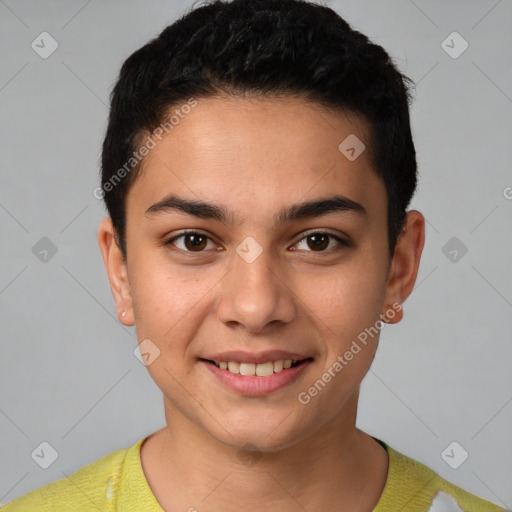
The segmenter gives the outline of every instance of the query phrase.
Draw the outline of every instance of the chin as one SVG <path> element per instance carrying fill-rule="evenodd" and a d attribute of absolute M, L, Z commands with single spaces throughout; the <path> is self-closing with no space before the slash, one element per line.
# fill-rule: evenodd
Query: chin
<path fill-rule="evenodd" d="M 246 415 L 243 422 L 238 421 L 234 421 L 224 424 L 226 430 L 216 424 L 214 433 L 210 431 L 210 435 L 222 443 L 236 450 L 256 451 L 260 453 L 270 453 L 284 450 L 294 445 L 301 439 L 307 436 L 307 432 L 302 430 L 292 420 L 292 415 L 282 414 L 282 413 L 277 416 L 262 419 L 257 417 L 257 415 Z"/>

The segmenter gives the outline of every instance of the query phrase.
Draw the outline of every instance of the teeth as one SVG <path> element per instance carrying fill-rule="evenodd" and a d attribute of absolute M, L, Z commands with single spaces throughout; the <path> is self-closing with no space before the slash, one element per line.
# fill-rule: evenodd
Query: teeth
<path fill-rule="evenodd" d="M 235 374 L 239 374 L 240 372 L 240 363 L 234 362 L 228 362 L 227 365 L 227 369 L 231 372 Z"/>
<path fill-rule="evenodd" d="M 241 363 L 240 366 L 240 374 L 243 375 L 255 375 L 256 365 L 253 363 Z"/>
<path fill-rule="evenodd" d="M 284 361 L 282 360 L 278 360 L 273 363 L 273 371 L 277 373 L 278 372 L 279 372 L 283 369 L 284 365 Z"/>
<path fill-rule="evenodd" d="M 298 360 L 291 360 L 286 360 L 270 361 L 258 364 L 250 363 L 240 363 L 231 361 L 227 362 L 219 362 L 215 361 L 214 364 L 221 369 L 230 371 L 232 373 L 247 376 L 254 376 L 254 375 L 263 377 L 272 375 L 290 367 L 298 362 Z"/>
<path fill-rule="evenodd" d="M 257 376 L 261 376 L 263 377 L 271 375 L 274 373 L 274 366 L 273 362 L 269 361 L 271 362 L 262 363 L 257 365 L 255 365 L 255 372 Z"/>

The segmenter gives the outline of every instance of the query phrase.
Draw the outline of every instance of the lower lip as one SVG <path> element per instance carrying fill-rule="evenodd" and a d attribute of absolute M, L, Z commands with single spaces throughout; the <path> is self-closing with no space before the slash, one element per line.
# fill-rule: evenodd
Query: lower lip
<path fill-rule="evenodd" d="M 211 372 L 224 384 L 230 388 L 244 395 L 263 395 L 271 393 L 280 389 L 291 383 L 295 380 L 302 374 L 313 360 L 307 359 L 302 362 L 298 365 L 278 372 L 266 377 L 254 376 L 245 376 L 238 374 L 234 374 L 227 370 L 223 370 L 215 365 L 205 360 L 200 360 L 207 368 Z"/>

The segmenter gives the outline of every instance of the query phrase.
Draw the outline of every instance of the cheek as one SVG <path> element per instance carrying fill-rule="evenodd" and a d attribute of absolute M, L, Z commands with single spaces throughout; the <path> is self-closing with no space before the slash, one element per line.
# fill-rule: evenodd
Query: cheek
<path fill-rule="evenodd" d="M 137 267 L 134 276 L 133 297 L 138 339 L 147 338 L 154 339 L 156 344 L 164 346 L 183 337 L 191 329 L 195 329 L 199 323 L 194 318 L 204 312 L 204 308 L 208 303 L 208 293 L 214 288 L 220 277 L 214 271 L 202 271 L 197 267 L 184 268 L 156 261 L 152 262 L 146 260 L 144 264 Z M 173 347 L 166 347 L 167 351 Z"/>
<path fill-rule="evenodd" d="M 332 267 L 332 271 L 308 275 L 304 275 L 297 283 L 297 294 L 306 306 L 306 310 L 313 311 L 312 318 L 318 320 L 319 327 L 326 336 L 331 339 L 338 339 L 342 344 L 349 340 L 367 327 L 374 324 L 379 318 L 384 297 L 384 291 L 380 283 L 382 279 L 381 270 L 367 260 L 355 256 L 352 260 L 345 265 Z"/>

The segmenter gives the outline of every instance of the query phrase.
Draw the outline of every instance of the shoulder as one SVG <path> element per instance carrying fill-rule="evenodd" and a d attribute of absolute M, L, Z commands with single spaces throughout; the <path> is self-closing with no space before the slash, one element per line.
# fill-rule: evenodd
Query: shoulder
<path fill-rule="evenodd" d="M 504 512 L 504 509 L 467 491 L 444 479 L 432 470 L 423 464 L 398 452 L 385 443 L 376 439 L 386 448 L 389 458 L 388 476 L 384 490 L 374 512 L 387 512 L 391 510 L 406 510 L 410 512 Z"/>
<path fill-rule="evenodd" d="M 110 506 L 115 500 L 111 499 L 115 493 L 116 485 L 121 477 L 123 465 L 129 448 L 125 448 L 113 452 L 79 469 L 70 475 L 34 490 L 12 501 L 0 509 L 3 512 L 26 512 L 30 511 L 51 512 L 62 512 L 72 510 L 85 512 L 101 510 L 105 512 L 112 510 Z"/>

